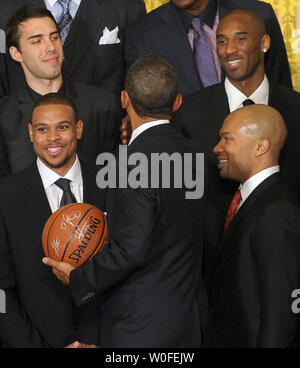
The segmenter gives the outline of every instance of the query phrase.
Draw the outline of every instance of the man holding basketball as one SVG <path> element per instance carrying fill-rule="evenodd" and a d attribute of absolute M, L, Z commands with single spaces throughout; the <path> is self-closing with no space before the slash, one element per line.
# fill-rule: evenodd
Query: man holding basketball
<path fill-rule="evenodd" d="M 70 180 L 69 186 L 73 196 L 77 202 L 91 203 L 104 211 L 106 193 L 95 186 L 95 169 L 78 158 L 76 153 L 77 142 L 82 136 L 83 122 L 78 120 L 76 108 L 72 100 L 66 96 L 54 93 L 42 96 L 35 105 L 29 125 L 29 134 L 37 159 L 32 165 L 18 173 L 4 178 L 0 190 L 0 288 L 6 292 L 6 314 L 0 314 L 0 337 L 5 347 L 21 348 L 28 347 L 64 347 L 77 339 L 90 344 L 98 343 L 98 319 L 96 301 L 79 308 L 73 303 L 68 290 L 55 279 L 50 270 L 41 265 L 42 249 L 42 231 L 45 223 L 49 216 L 60 207 L 64 191 L 56 183 L 58 179 Z"/>
<path fill-rule="evenodd" d="M 167 189 L 161 182 L 159 187 L 117 188 L 109 190 L 107 206 L 109 240 L 102 251 L 85 264 L 75 269 L 71 266 L 62 262 L 58 263 L 48 258 L 42 261 L 52 267 L 57 277 L 66 284 L 70 284 L 70 291 L 77 305 L 81 305 L 98 295 L 102 297 L 99 306 L 101 312 L 100 335 L 100 346 L 104 348 L 195 348 L 207 346 L 209 321 L 207 298 L 201 274 L 203 238 L 204 200 L 200 198 L 196 199 L 186 199 L 186 188 L 185 184 L 180 188 L 176 187 L 174 174 L 170 172 L 170 185 Z M 177 134 L 169 121 L 173 112 L 180 107 L 181 97 L 178 93 L 178 75 L 170 64 L 155 55 L 139 59 L 129 70 L 121 100 L 130 117 L 133 129 L 133 133 L 128 150 L 128 155 L 135 153 L 143 154 L 150 159 L 152 153 L 175 153 L 181 157 L 185 153 L 195 154 L 197 151 L 195 147 Z M 128 174 L 133 173 L 135 166 L 128 168 Z"/>

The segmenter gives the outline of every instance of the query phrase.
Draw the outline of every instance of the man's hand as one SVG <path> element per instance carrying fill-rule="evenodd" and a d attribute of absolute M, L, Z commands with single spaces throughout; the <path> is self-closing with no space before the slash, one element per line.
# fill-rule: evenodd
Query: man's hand
<path fill-rule="evenodd" d="M 94 345 L 90 345 L 78 342 L 79 341 L 75 341 L 75 342 L 65 347 L 68 348 L 99 348 L 99 346 Z"/>
<path fill-rule="evenodd" d="M 45 257 L 41 261 L 46 265 L 52 267 L 52 270 L 56 277 L 66 285 L 69 285 L 69 279 L 71 271 L 75 269 L 76 268 L 67 263 L 63 262 L 57 262 L 49 258 Z"/>
<path fill-rule="evenodd" d="M 131 122 L 129 117 L 127 114 L 122 120 L 122 124 L 120 128 L 121 132 L 121 140 L 124 145 L 128 144 L 130 140 L 132 132 Z"/>

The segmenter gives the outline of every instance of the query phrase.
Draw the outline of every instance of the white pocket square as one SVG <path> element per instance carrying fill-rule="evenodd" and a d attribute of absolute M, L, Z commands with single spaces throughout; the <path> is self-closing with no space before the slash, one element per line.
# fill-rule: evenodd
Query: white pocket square
<path fill-rule="evenodd" d="M 103 34 L 100 39 L 99 41 L 99 45 L 110 44 L 115 44 L 120 43 L 120 39 L 118 37 L 119 27 L 117 26 L 111 31 L 109 31 L 109 30 L 106 26 L 103 30 Z"/>

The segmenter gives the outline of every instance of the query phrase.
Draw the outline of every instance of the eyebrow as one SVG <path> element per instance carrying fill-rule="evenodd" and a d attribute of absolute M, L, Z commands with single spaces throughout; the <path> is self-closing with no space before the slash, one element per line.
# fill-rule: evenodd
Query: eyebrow
<path fill-rule="evenodd" d="M 62 120 L 64 121 L 60 121 L 56 123 L 57 126 L 63 124 L 69 124 L 71 125 L 75 123 L 67 120 Z M 31 124 L 35 127 L 47 126 L 49 124 L 42 122 L 38 123 L 33 123 Z"/>
<path fill-rule="evenodd" d="M 249 33 L 246 31 L 239 31 L 241 32 L 236 32 L 235 35 L 245 35 Z M 225 37 L 225 35 L 223 34 L 218 34 L 217 33 L 216 38 L 222 37 Z"/>
<path fill-rule="evenodd" d="M 34 34 L 36 35 L 32 35 L 27 38 L 27 40 L 33 39 L 36 38 L 42 37 L 45 35 L 43 34 Z M 54 31 L 50 33 L 49 36 L 51 36 L 55 34 L 59 34 L 59 33 L 58 31 Z"/>

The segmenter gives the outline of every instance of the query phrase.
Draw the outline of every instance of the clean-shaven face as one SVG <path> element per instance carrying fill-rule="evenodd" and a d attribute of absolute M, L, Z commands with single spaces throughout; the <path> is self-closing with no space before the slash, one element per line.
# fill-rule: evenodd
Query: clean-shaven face
<path fill-rule="evenodd" d="M 83 124 L 81 121 L 76 122 L 73 110 L 71 106 L 59 104 L 51 104 L 47 105 L 42 105 L 35 108 L 32 115 L 32 121 L 29 125 L 29 132 L 34 151 L 44 164 L 60 174 L 63 172 L 67 173 L 74 163 L 76 158 L 77 139 L 81 139 Z"/>

